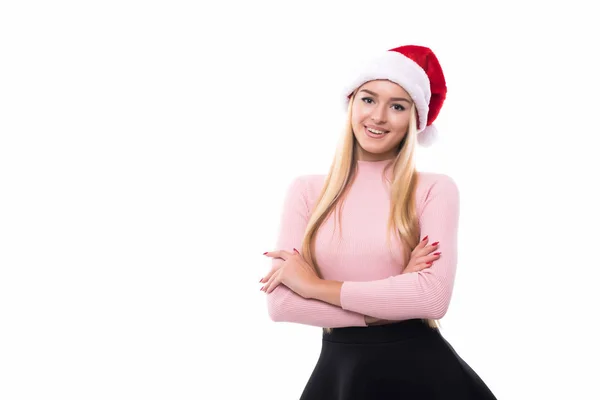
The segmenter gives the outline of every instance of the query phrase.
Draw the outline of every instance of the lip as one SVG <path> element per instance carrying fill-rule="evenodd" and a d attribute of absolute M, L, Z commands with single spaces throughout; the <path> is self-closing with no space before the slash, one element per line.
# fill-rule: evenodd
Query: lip
<path fill-rule="evenodd" d="M 388 133 L 391 131 L 387 130 L 386 130 L 376 126 L 365 125 L 365 128 L 368 128 L 380 131 L 385 131 L 383 132 Z"/>
<path fill-rule="evenodd" d="M 364 128 L 364 132 L 366 136 L 373 139 L 380 140 L 384 138 L 390 132 L 388 131 L 384 131 L 387 133 L 380 136 L 376 136 L 370 132 L 368 130 L 366 126 Z M 372 128 L 375 129 L 377 128 Z"/>

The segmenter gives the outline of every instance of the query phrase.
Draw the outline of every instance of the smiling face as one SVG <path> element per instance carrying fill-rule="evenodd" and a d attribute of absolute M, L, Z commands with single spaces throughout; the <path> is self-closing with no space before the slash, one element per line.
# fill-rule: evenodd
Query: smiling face
<path fill-rule="evenodd" d="M 359 143 L 358 160 L 375 161 L 390 159 L 396 156 L 399 144 L 408 132 L 412 100 L 407 92 L 399 85 L 387 80 L 376 80 L 365 83 L 357 90 L 351 110 L 352 114 L 351 122 L 354 135 Z"/>

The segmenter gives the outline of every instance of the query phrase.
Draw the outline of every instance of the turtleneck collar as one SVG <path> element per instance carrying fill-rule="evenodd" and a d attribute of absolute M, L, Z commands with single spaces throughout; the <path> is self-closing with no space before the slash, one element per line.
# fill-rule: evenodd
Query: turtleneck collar
<path fill-rule="evenodd" d="M 357 171 L 360 176 L 365 174 L 369 175 L 374 174 L 381 174 L 384 170 L 387 165 L 392 163 L 395 159 L 385 159 L 387 160 L 369 161 L 361 160 L 357 160 Z M 388 170 L 388 175 L 391 175 L 392 170 L 391 167 Z"/>
<path fill-rule="evenodd" d="M 382 171 L 388 164 L 392 163 L 394 159 L 385 159 L 387 160 L 369 161 L 361 160 L 357 160 L 357 165 L 359 169 L 364 170 L 369 170 Z"/>

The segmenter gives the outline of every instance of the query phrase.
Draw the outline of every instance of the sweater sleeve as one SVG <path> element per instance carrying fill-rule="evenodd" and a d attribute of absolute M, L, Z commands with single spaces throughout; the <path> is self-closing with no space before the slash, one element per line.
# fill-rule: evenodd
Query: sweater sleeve
<path fill-rule="evenodd" d="M 269 315 L 272 320 L 278 322 L 289 322 L 328 328 L 355 326 L 366 326 L 364 315 L 354 312 L 344 310 L 337 306 L 313 299 L 306 299 L 300 296 L 282 284 L 266 295 Z M 294 248 L 300 249 L 309 217 L 309 209 L 306 194 L 306 179 L 300 176 L 294 179 L 287 189 L 280 221 L 276 250 L 286 250 L 292 252 Z M 275 257 L 272 262 L 273 266 L 284 261 Z"/>
<path fill-rule="evenodd" d="M 438 249 L 442 254 L 430 267 L 417 272 L 398 275 L 379 280 L 359 282 L 347 281 L 342 284 L 341 293 L 341 305 L 343 309 L 389 320 L 401 320 L 421 318 L 428 319 L 440 319 L 446 314 L 452 295 L 457 263 L 457 241 L 459 214 L 459 190 L 453 179 L 446 175 L 440 174 L 424 196 L 419 217 L 421 240 L 428 235 L 429 239 L 428 243 L 439 241 Z"/>

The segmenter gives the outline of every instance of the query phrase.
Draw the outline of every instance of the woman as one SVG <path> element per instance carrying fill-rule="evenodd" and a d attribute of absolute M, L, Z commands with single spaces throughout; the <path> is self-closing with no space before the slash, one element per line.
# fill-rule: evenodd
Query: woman
<path fill-rule="evenodd" d="M 459 214 L 459 191 L 453 179 L 446 174 L 417 172 L 413 158 L 416 144 L 428 146 L 435 140 L 436 129 L 431 125 L 438 115 L 446 96 L 445 78 L 437 58 L 429 48 L 409 45 L 391 49 L 362 67 L 343 95 L 348 111 L 348 123 L 328 175 L 305 175 L 293 180 L 287 191 L 276 250 L 264 254 L 272 258 L 272 269 L 261 281 L 267 296 L 269 315 L 274 320 L 324 327 L 321 355 L 302 395 L 301 400 L 398 399 L 496 399 L 483 381 L 459 356 L 441 334 L 437 321 L 445 315 L 451 299 L 457 263 L 457 238 Z"/>

